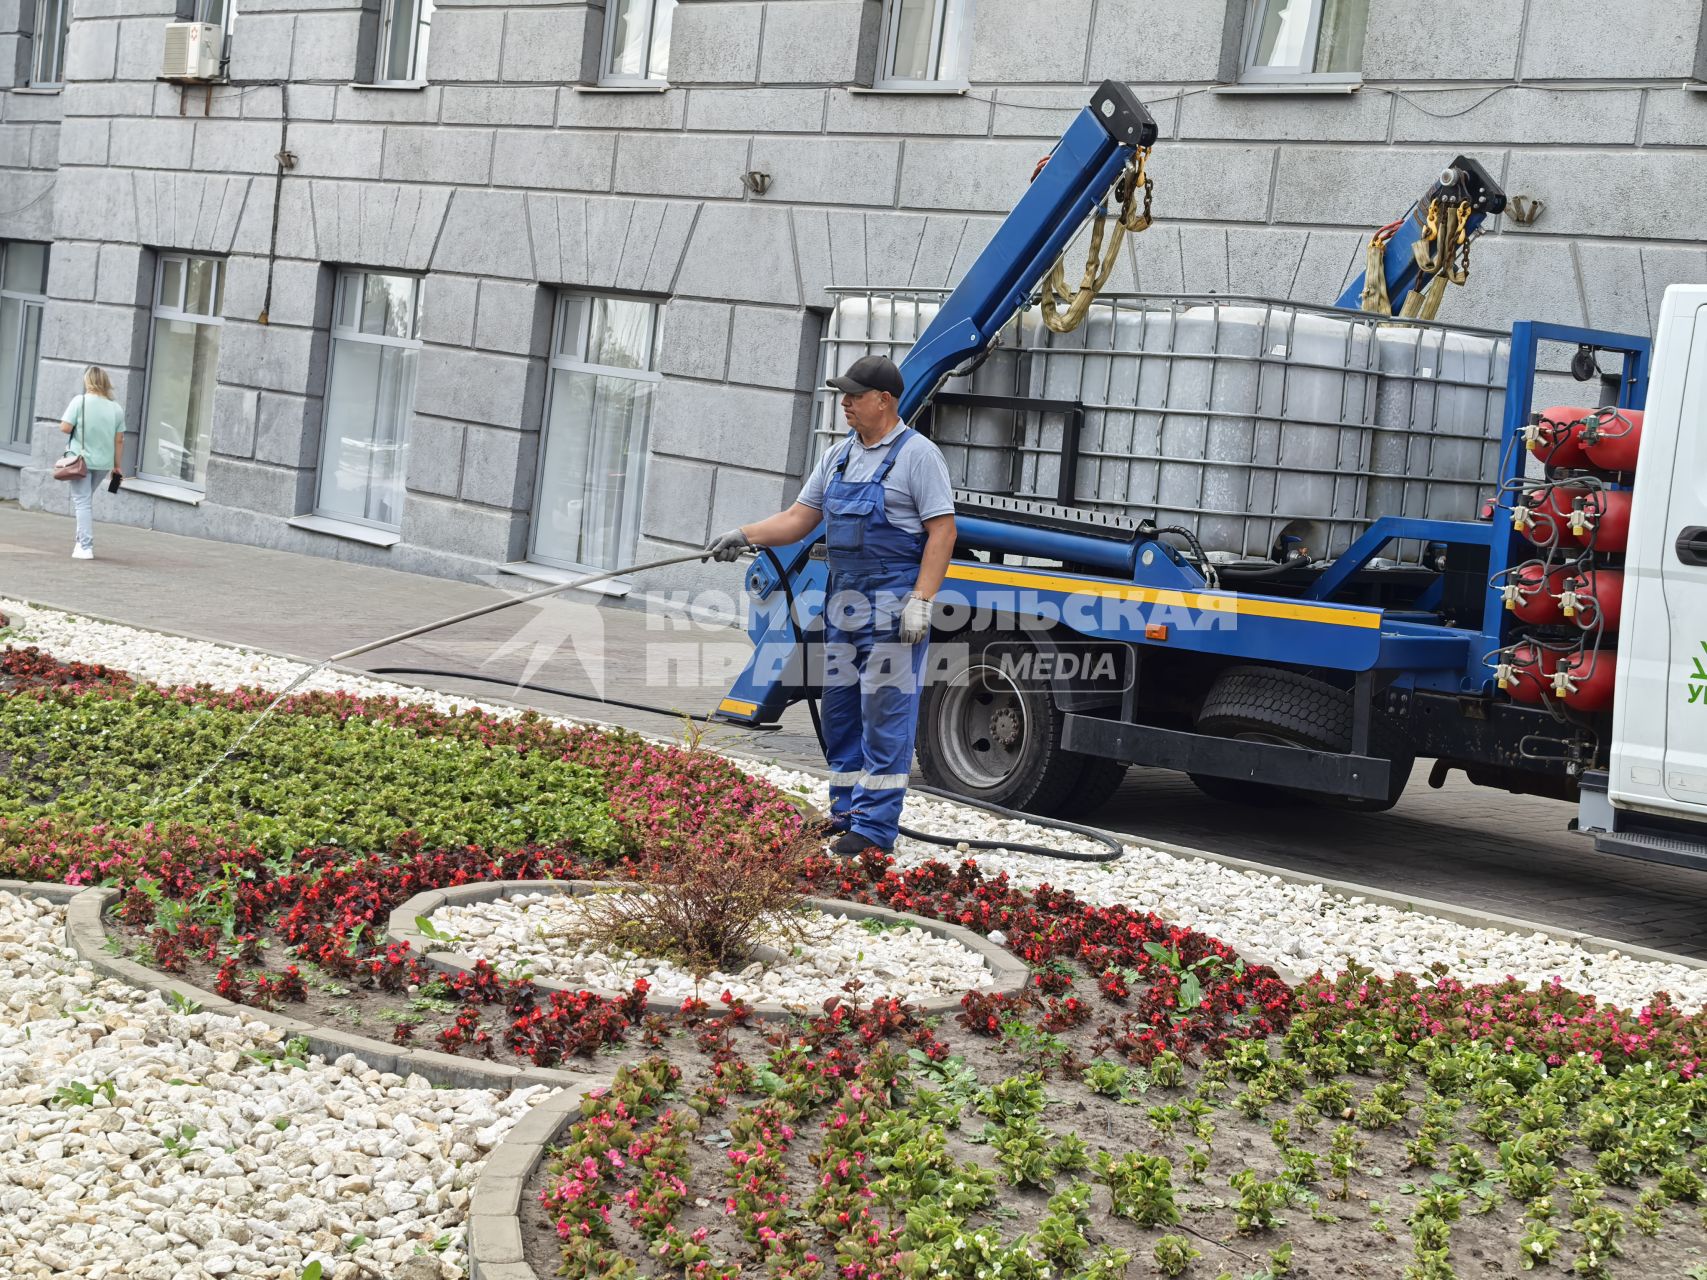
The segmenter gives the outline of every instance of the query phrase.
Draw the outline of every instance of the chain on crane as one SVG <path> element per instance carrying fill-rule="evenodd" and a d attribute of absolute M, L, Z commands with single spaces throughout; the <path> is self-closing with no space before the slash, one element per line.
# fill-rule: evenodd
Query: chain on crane
<path fill-rule="evenodd" d="M 1102 250 L 1109 214 L 1106 205 L 1099 205 L 1095 214 L 1084 273 L 1077 290 L 1068 291 L 1064 267 L 1064 253 L 1045 278 L 1040 291 L 1039 308 L 1044 324 L 1055 333 L 1069 333 L 1083 323 L 1091 305 L 1113 274 L 1126 233 L 1141 233 L 1152 224 L 1153 181 L 1147 173 L 1148 148 L 1139 148 L 1134 159 L 1115 182 L 1113 192 L 1119 211 L 1107 251 Z M 1137 201 L 1142 192 L 1141 211 Z"/>
<path fill-rule="evenodd" d="M 1462 286 L 1467 283 L 1470 266 L 1471 242 L 1468 225 L 1473 207 L 1466 200 L 1453 204 L 1439 196 L 1428 205 L 1423 231 L 1413 251 L 1418 270 L 1429 283 L 1412 291 L 1398 315 L 1432 321 L 1437 316 L 1448 284 Z M 1365 284 L 1360 303 L 1363 312 L 1389 316 L 1394 315 L 1385 277 L 1385 249 L 1401 223 L 1374 232 L 1366 250 Z"/>

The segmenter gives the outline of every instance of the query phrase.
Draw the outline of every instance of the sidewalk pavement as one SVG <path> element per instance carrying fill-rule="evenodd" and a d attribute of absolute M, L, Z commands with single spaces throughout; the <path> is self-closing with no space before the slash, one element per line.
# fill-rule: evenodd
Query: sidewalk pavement
<path fill-rule="evenodd" d="M 1182 776 L 1135 767 L 1116 796 L 1098 812 L 1074 817 L 1145 838 L 1246 858 L 1319 877 L 1351 881 L 1707 959 L 1707 930 L 1700 917 L 1707 876 L 1598 854 L 1567 828 L 1573 805 L 1473 787 L 1456 774 L 1439 792 L 1428 789 L 1421 762 L 1406 795 L 1391 813 L 1371 815 L 1326 809 L 1254 810 L 1210 802 Z M 316 660 L 380 637 L 536 588 L 524 579 L 502 578 L 502 589 L 122 526 L 97 526 L 97 560 L 71 561 L 71 521 L 0 502 L 0 595 L 130 625 Z M 479 672 L 502 680 L 496 684 L 446 678 L 397 677 L 455 694 L 516 703 L 667 736 L 681 736 L 681 719 L 515 688 L 524 671 L 529 683 L 704 714 L 712 710 L 750 649 L 743 631 L 659 615 L 580 590 L 542 604 L 519 607 L 367 654 L 351 664 L 364 670 L 400 666 Z M 738 755 L 823 766 L 805 707 L 796 706 L 775 733 L 713 726 L 710 741 Z M 708 581 L 727 591 L 729 573 L 708 568 Z"/>

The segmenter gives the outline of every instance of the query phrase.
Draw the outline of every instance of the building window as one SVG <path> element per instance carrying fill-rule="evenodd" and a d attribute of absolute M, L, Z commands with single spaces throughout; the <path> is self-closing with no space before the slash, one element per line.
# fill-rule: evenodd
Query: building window
<path fill-rule="evenodd" d="M 670 34 L 676 0 L 611 0 L 607 10 L 604 47 L 600 78 L 602 84 L 664 82 L 668 75 Z"/>
<path fill-rule="evenodd" d="M 1293 81 L 1303 79 L 1331 82 L 1359 80 L 1368 12 L 1368 0 L 1252 0 L 1242 79 L 1248 82 Z"/>
<path fill-rule="evenodd" d="M 531 560 L 566 569 L 610 569 L 631 561 L 637 544 L 650 414 L 660 376 L 656 369 L 661 312 L 654 302 L 567 294 L 559 300 L 552 349 L 550 383 L 530 549 Z"/>
<path fill-rule="evenodd" d="M 0 240 L 0 450 L 26 455 L 30 452 L 41 320 L 47 277 L 48 245 Z"/>
<path fill-rule="evenodd" d="M 228 59 L 230 54 L 230 42 L 236 14 L 236 0 L 195 0 L 193 18 L 195 22 L 216 25 L 222 33 L 221 54 L 222 60 Z"/>
<path fill-rule="evenodd" d="M 381 17 L 376 81 L 380 83 L 417 83 L 425 80 L 431 20 L 433 12 L 433 0 L 383 0 Z"/>
<path fill-rule="evenodd" d="M 339 277 L 332 332 L 332 351 L 325 402 L 316 514 L 395 532 L 400 528 L 405 489 L 405 460 L 418 361 L 421 281 L 413 277 L 347 270 Z"/>
<path fill-rule="evenodd" d="M 37 87 L 55 87 L 63 84 L 65 51 L 69 28 L 71 0 L 36 0 L 30 84 Z"/>
<path fill-rule="evenodd" d="M 143 429 L 137 468 L 140 475 L 202 491 L 210 449 L 223 294 L 223 263 L 217 259 L 163 253 L 158 257 Z"/>
<path fill-rule="evenodd" d="M 962 85 L 966 83 L 972 0 L 886 0 L 883 16 L 883 35 L 875 87 L 900 87 Z"/>

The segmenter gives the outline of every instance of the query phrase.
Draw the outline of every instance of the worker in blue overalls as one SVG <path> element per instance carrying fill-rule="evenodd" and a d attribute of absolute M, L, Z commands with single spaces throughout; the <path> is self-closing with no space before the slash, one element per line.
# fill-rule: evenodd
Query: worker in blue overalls
<path fill-rule="evenodd" d="M 718 561 L 732 561 L 746 548 L 796 543 L 825 521 L 828 564 L 823 709 L 824 748 L 831 773 L 831 815 L 824 835 L 836 837 L 831 849 L 844 857 L 893 848 L 911 766 L 933 598 L 943 582 L 955 543 L 954 502 L 947 464 L 937 446 L 901 422 L 896 409 L 905 385 L 894 362 L 868 355 L 828 383 L 839 394 L 850 433 L 821 458 L 792 507 L 764 520 L 720 534 L 705 550 Z"/>

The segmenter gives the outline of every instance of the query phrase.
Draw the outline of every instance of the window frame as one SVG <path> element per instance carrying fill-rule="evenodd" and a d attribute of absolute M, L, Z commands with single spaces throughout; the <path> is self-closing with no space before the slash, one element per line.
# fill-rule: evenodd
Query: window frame
<path fill-rule="evenodd" d="M 667 4 L 672 11 L 677 7 L 677 0 L 608 0 L 604 13 L 599 69 L 596 85 L 607 87 L 668 87 L 668 69 L 661 75 L 652 74 L 652 39 L 660 9 Z M 641 46 L 645 52 L 645 70 L 639 75 L 610 71 L 617 22 L 616 9 L 624 3 L 634 6 L 645 6 L 645 28 Z"/>
<path fill-rule="evenodd" d="M 548 376 L 539 436 L 539 455 L 535 470 L 526 553 L 527 562 L 558 570 L 585 573 L 607 570 L 613 566 L 588 564 L 540 553 L 537 543 L 540 526 L 541 499 L 547 476 L 546 460 L 560 373 L 620 378 L 660 386 L 664 380 L 660 367 L 665 311 L 664 300 L 619 292 L 560 289 L 556 298 L 547 363 Z M 593 303 L 617 301 L 644 305 L 650 308 L 647 363 L 644 369 L 596 364 L 587 358 Z M 641 459 L 641 472 L 632 482 L 632 528 L 638 539 L 640 512 L 644 499 L 646 460 L 649 453 L 651 417 L 649 412 L 644 435 L 634 453 Z M 587 303 L 581 310 L 573 345 L 579 356 L 561 354 L 566 316 L 577 300 Z"/>
<path fill-rule="evenodd" d="M 1246 27 L 1241 48 L 1239 84 L 1256 85 L 1355 85 L 1363 82 L 1361 49 L 1358 70 L 1349 72 L 1318 72 L 1303 66 L 1286 68 L 1256 65 L 1255 60 L 1262 29 L 1262 18 L 1267 5 L 1274 0 L 1249 0 L 1246 11 Z M 1313 67 L 1327 0 L 1309 0 L 1311 12 L 1302 47 L 1309 61 L 1309 67 Z"/>
<path fill-rule="evenodd" d="M 323 520 L 358 526 L 390 534 L 400 534 L 403 510 L 408 492 L 406 462 L 410 423 L 415 411 L 413 388 L 403 424 L 404 467 L 397 522 L 392 524 L 326 509 L 321 505 L 322 484 L 326 468 L 333 383 L 341 342 L 352 341 L 419 352 L 425 347 L 420 334 L 425 277 L 417 273 L 346 267 L 337 271 L 330 324 L 328 330 L 330 340 L 322 397 L 320 448 L 315 470 L 314 498 L 310 514 Z M 410 321 L 412 336 L 404 338 L 383 334 L 370 334 L 342 322 L 347 291 L 352 281 L 362 285 L 369 275 L 401 277 L 414 281 L 414 295 Z M 371 492 L 372 477 L 371 458 L 367 486 Z"/>
<path fill-rule="evenodd" d="M 877 57 L 872 84 L 873 89 L 896 91 L 957 91 L 969 88 L 970 45 L 973 27 L 972 14 L 975 0 L 932 0 L 936 7 L 933 23 L 933 60 L 939 73 L 935 78 L 900 78 L 892 74 L 897 48 L 900 8 L 899 0 L 884 0 Z M 954 58 L 954 66 L 945 74 L 945 58 Z"/>
<path fill-rule="evenodd" d="M 375 50 L 373 85 L 419 85 L 427 82 L 424 53 L 430 48 L 430 31 L 435 8 L 432 0 L 412 0 L 415 6 L 415 16 L 410 38 L 406 77 L 390 74 L 396 70 L 389 65 L 390 35 L 396 20 L 396 11 L 400 0 L 381 0 L 378 28 L 378 42 Z M 422 35 L 425 28 L 429 39 L 423 42 Z"/>
<path fill-rule="evenodd" d="M 4 287 L 6 258 L 16 244 L 27 244 L 44 249 L 44 268 L 51 262 L 51 245 L 43 242 L 0 238 L 0 300 L 11 300 L 20 303 L 20 318 L 16 353 L 18 360 L 12 394 L 18 396 L 26 370 L 30 375 L 30 396 L 27 404 L 19 397 L 14 406 L 14 413 L 23 410 L 24 439 L 20 442 L 15 438 L 16 422 L 0 424 L 5 433 L 0 439 L 0 458 L 28 460 L 33 442 L 36 400 L 39 389 L 38 369 L 40 356 L 41 325 L 46 299 L 46 270 L 40 294 Z M 32 310 L 36 318 L 36 349 L 32 358 L 26 360 L 27 348 L 28 320 Z"/>
<path fill-rule="evenodd" d="M 44 89 L 62 89 L 65 83 L 65 67 L 71 12 L 71 0 L 35 0 L 34 17 L 32 30 L 28 87 Z M 50 6 L 57 6 L 58 25 L 52 45 L 43 42 L 46 15 Z M 48 69 L 53 75 L 44 75 L 43 56 L 45 52 L 51 60 Z"/>
<path fill-rule="evenodd" d="M 222 298 L 226 262 L 223 258 L 185 251 L 155 253 L 154 282 L 148 320 L 149 337 L 142 402 L 142 417 L 137 436 L 134 470 L 138 479 L 205 496 L 206 484 L 187 484 L 180 476 L 166 476 L 144 470 L 150 436 L 150 410 L 154 388 L 157 322 L 163 319 L 223 327 Z M 211 313 L 190 312 L 184 309 L 188 291 L 189 263 L 195 259 L 215 265 L 216 277 L 211 295 L 214 301 Z M 167 264 L 174 261 L 181 264 L 177 302 L 169 307 L 161 303 L 161 289 Z M 214 376 L 216 389 L 218 384 L 216 360 Z M 208 426 L 211 439 L 212 422 Z"/>
<path fill-rule="evenodd" d="M 209 23 L 208 10 L 217 2 L 221 3 L 220 21 L 212 24 L 219 27 L 221 32 L 221 66 L 229 60 L 238 0 L 194 0 L 193 13 L 193 21 L 200 23 Z"/>

